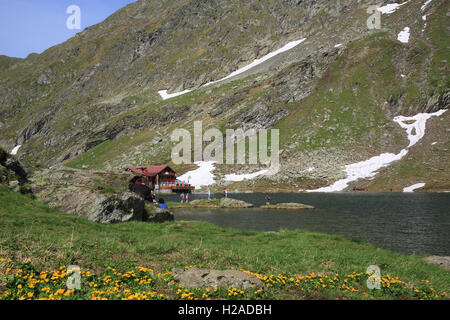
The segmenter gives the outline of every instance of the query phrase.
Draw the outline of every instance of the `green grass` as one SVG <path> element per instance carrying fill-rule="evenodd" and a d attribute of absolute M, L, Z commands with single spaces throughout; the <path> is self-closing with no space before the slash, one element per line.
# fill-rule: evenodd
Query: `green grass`
<path fill-rule="evenodd" d="M 318 90 L 299 103 L 289 117 L 282 120 L 275 126 L 280 129 L 281 146 L 292 143 L 291 138 L 294 133 L 298 135 L 298 151 L 311 150 L 331 147 L 354 150 L 355 145 L 367 145 L 376 146 L 381 142 L 384 131 L 383 127 L 390 122 L 380 106 L 393 94 L 403 94 L 407 96 L 418 96 L 414 88 L 404 88 L 398 89 L 398 80 L 395 74 L 393 57 L 399 46 L 396 42 L 390 40 L 386 33 L 379 33 L 350 44 L 346 52 L 340 56 L 328 69 L 326 73 L 317 83 Z M 392 133 L 395 141 L 395 132 Z"/>
<path fill-rule="evenodd" d="M 109 267 L 123 273 L 141 266 L 154 270 L 152 286 L 145 289 L 164 293 L 164 297 L 182 299 L 176 282 L 172 290 L 167 290 L 167 284 L 157 273 L 164 274 L 165 280 L 172 281 L 170 271 L 175 267 L 181 268 L 194 265 L 198 267 L 218 269 L 241 269 L 256 273 L 262 278 L 267 275 L 265 293 L 255 296 L 253 292 L 246 292 L 232 298 L 255 299 L 259 297 L 278 299 L 329 298 L 347 298 L 364 299 L 368 297 L 387 299 L 419 297 L 410 289 L 388 288 L 372 291 L 365 288 L 367 266 L 378 265 L 383 276 L 397 277 L 407 285 L 424 291 L 422 280 L 427 280 L 435 292 L 450 292 L 450 272 L 424 262 L 422 257 L 405 255 L 375 248 L 360 241 L 351 241 L 339 236 L 296 231 L 281 230 L 277 233 L 269 233 L 223 229 L 204 222 L 186 222 L 180 221 L 158 224 L 135 222 L 107 225 L 98 224 L 72 215 L 61 213 L 4 187 L 0 188 L 0 295 L 6 291 L 10 292 L 19 282 L 17 273 L 19 268 L 33 268 L 35 275 L 44 270 L 58 270 L 68 265 L 79 265 L 82 271 L 99 275 L 93 281 L 104 287 L 101 278 L 110 273 Z M 267 280 L 280 275 L 298 278 L 313 273 L 328 272 L 340 274 L 339 286 L 323 287 L 309 278 L 303 280 L 299 286 L 286 284 L 278 278 L 275 282 Z M 357 292 L 341 289 L 340 284 L 344 285 L 344 279 L 352 281 L 352 286 Z M 80 291 L 78 298 L 92 298 L 92 288 Z M 218 295 L 229 299 L 226 291 L 220 291 Z M 201 296 L 199 292 L 191 291 L 191 297 Z M 348 276 L 357 273 L 359 281 Z M 62 288 L 60 284 L 51 289 Z"/>
<path fill-rule="evenodd" d="M 439 94 L 446 92 L 450 86 L 450 79 L 448 69 L 448 63 L 450 59 L 450 53 L 448 49 L 448 41 L 450 33 L 449 30 L 449 22 L 448 17 L 446 14 L 450 6 L 447 2 L 443 2 L 440 8 L 437 9 L 435 14 L 433 14 L 433 18 L 427 28 L 427 32 L 435 49 L 435 51 L 432 57 L 431 67 L 431 71 L 428 76 L 428 86 L 430 91 Z"/>

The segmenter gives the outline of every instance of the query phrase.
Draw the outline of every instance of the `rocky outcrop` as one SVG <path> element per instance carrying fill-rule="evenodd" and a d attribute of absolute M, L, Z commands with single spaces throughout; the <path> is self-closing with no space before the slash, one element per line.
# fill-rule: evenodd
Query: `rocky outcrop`
<path fill-rule="evenodd" d="M 154 205 L 149 205 L 151 206 L 146 206 L 147 212 L 146 211 L 147 216 L 145 221 L 158 223 L 168 221 L 174 221 L 174 217 L 173 213 L 166 209 L 163 209 Z"/>
<path fill-rule="evenodd" d="M 8 158 L 4 164 L 1 164 L 6 168 L 9 170 L 13 171 L 15 175 L 21 184 L 23 184 L 27 182 L 29 177 L 31 173 L 18 159 L 11 157 L 9 158 Z"/>
<path fill-rule="evenodd" d="M 19 160 L 12 156 L 2 149 L 0 147 L 0 184 L 5 184 L 12 190 L 16 192 L 29 193 L 28 187 L 26 185 L 31 174 L 31 171 L 26 168 Z"/>
<path fill-rule="evenodd" d="M 261 206 L 261 208 L 268 209 L 285 209 L 289 210 L 308 209 L 314 209 L 314 207 L 313 206 L 300 203 L 278 203 L 280 204 L 265 205 Z"/>
<path fill-rule="evenodd" d="M 124 173 L 87 171 L 64 169 L 54 169 L 38 172 L 30 178 L 31 188 L 36 198 L 40 201 L 60 211 L 73 214 L 87 218 L 92 221 L 103 223 L 114 223 L 134 220 L 139 221 L 144 221 L 148 218 L 143 199 L 133 193 L 128 192 L 127 187 L 130 176 Z"/>
<path fill-rule="evenodd" d="M 88 217 L 91 221 L 103 223 L 114 223 L 132 221 L 144 221 L 146 218 L 146 213 L 144 200 L 132 193 L 124 193 L 119 195 L 114 195 L 106 198 L 100 197 L 96 200 L 94 202 L 88 214 Z"/>
<path fill-rule="evenodd" d="M 194 200 L 187 204 L 184 204 L 177 206 L 177 204 L 173 205 L 175 207 L 183 207 L 206 208 L 248 208 L 253 207 L 253 205 L 244 201 L 231 198 L 224 198 L 220 199 L 216 199 L 208 200 L 200 199 Z"/>
<path fill-rule="evenodd" d="M 171 212 L 152 205 L 145 205 L 144 199 L 137 194 L 129 192 L 128 187 L 130 175 L 122 172 L 113 172 L 78 170 L 63 168 L 39 171 L 29 179 L 33 193 L 38 200 L 60 211 L 84 217 L 92 221 L 103 223 L 115 223 L 131 221 L 141 221 L 156 222 L 173 221 L 174 217 Z"/>
<path fill-rule="evenodd" d="M 255 288 L 260 289 L 265 287 L 261 280 L 254 276 L 237 270 L 223 270 L 225 271 L 206 269 L 190 268 L 188 269 L 173 269 L 172 272 L 173 276 L 179 281 L 182 287 L 191 288 L 211 288 L 209 289 L 218 288 L 231 288 L 229 287 L 244 289 Z"/>
<path fill-rule="evenodd" d="M 429 113 L 433 113 L 438 111 L 442 109 L 448 109 L 450 106 L 450 91 L 448 91 L 440 95 L 434 95 L 428 99 L 427 104 L 425 111 L 425 112 Z"/>
<path fill-rule="evenodd" d="M 425 258 L 425 261 L 429 263 L 434 264 L 445 269 L 446 269 L 450 270 L 450 256 L 430 256 Z"/>
<path fill-rule="evenodd" d="M 231 198 L 222 198 L 220 201 L 220 207 L 223 208 L 248 208 L 253 207 L 253 204 L 248 203 L 244 201 Z"/>

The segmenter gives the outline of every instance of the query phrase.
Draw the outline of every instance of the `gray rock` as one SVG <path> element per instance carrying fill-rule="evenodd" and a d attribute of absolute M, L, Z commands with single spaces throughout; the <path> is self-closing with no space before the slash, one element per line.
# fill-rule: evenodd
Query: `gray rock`
<path fill-rule="evenodd" d="M 20 161 L 15 158 L 12 157 L 7 159 L 4 165 L 6 168 L 14 172 L 17 176 L 20 182 L 23 183 L 27 181 L 27 178 L 31 173 Z"/>
<path fill-rule="evenodd" d="M 220 207 L 227 208 L 246 208 L 253 207 L 253 205 L 241 200 L 234 199 L 230 198 L 222 198 L 220 201 Z"/>
<path fill-rule="evenodd" d="M 314 209 L 314 207 L 313 206 L 300 203 L 278 203 L 280 204 L 266 205 L 261 206 L 261 208 L 276 209 Z"/>
<path fill-rule="evenodd" d="M 448 91 L 440 95 L 434 95 L 429 98 L 427 102 L 427 105 L 425 111 L 431 113 L 436 112 L 442 109 L 448 109 L 450 105 L 450 91 Z"/>
<path fill-rule="evenodd" d="M 20 192 L 20 186 L 19 181 L 10 181 L 8 185 L 9 189 L 10 189 L 15 192 Z"/>
<path fill-rule="evenodd" d="M 227 288 L 233 287 L 242 289 L 257 288 L 264 288 L 264 283 L 255 276 L 236 270 L 223 270 L 225 271 L 206 269 L 190 268 L 188 269 L 173 269 L 172 272 L 173 276 L 179 281 L 182 287 L 191 288 L 209 288 L 211 289 L 220 287 Z"/>
<path fill-rule="evenodd" d="M 152 212 L 148 212 L 148 216 L 145 221 L 152 222 L 157 222 L 174 221 L 174 215 L 168 210 L 157 207 L 153 207 L 151 211 Z"/>
<path fill-rule="evenodd" d="M 426 257 L 425 260 L 426 262 L 431 263 L 443 268 L 448 269 L 450 270 L 450 256 L 428 256 L 430 257 Z"/>
<path fill-rule="evenodd" d="M 104 199 L 99 199 L 95 202 L 91 211 L 89 214 L 89 219 L 96 222 L 105 223 L 113 223 L 124 222 L 134 220 L 139 221 L 143 221 L 146 217 L 144 204 L 144 200 L 129 192 L 118 195 L 114 195 Z"/>

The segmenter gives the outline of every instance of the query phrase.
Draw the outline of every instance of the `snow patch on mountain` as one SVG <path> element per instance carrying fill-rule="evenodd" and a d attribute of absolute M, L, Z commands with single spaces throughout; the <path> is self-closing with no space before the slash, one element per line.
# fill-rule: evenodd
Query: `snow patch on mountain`
<path fill-rule="evenodd" d="M 306 40 L 305 38 L 298 40 L 289 42 L 283 47 L 268 54 L 258 59 L 256 59 L 251 63 L 231 73 L 227 76 L 218 80 L 209 82 L 201 86 L 203 87 L 223 81 L 240 74 L 251 69 L 272 58 L 295 47 Z M 163 100 L 179 96 L 192 91 L 188 89 L 183 91 L 175 93 L 169 94 L 168 95 L 167 90 L 163 90 L 157 91 Z"/>
<path fill-rule="evenodd" d="M 373 157 L 367 160 L 345 166 L 346 178 L 339 180 L 330 186 L 321 188 L 314 190 L 307 190 L 307 192 L 333 192 L 340 191 L 349 186 L 349 183 L 361 179 L 369 179 L 375 177 L 378 170 L 391 164 L 392 163 L 401 159 L 408 153 L 408 149 L 417 143 L 425 134 L 426 121 L 433 116 L 439 116 L 446 112 L 446 108 L 433 113 L 420 113 L 412 117 L 398 116 L 392 120 L 397 123 L 406 130 L 410 144 L 405 149 L 401 150 L 398 154 L 386 153 Z"/>
<path fill-rule="evenodd" d="M 199 161 L 193 163 L 200 167 L 188 172 L 178 177 L 179 180 L 186 181 L 197 189 L 199 189 L 203 186 L 209 186 L 215 184 L 215 175 L 211 172 L 215 170 L 215 161 Z"/>
<path fill-rule="evenodd" d="M 11 154 L 12 155 L 16 155 L 18 151 L 21 146 L 22 145 L 18 145 L 12 149 Z"/>
<path fill-rule="evenodd" d="M 426 185 L 424 184 L 426 183 L 416 183 L 418 184 L 414 184 L 408 187 L 405 187 L 403 190 L 403 192 L 414 192 L 415 189 L 421 188 Z"/>
<path fill-rule="evenodd" d="M 379 11 L 383 14 L 391 14 L 393 13 L 402 6 L 408 3 L 410 1 L 406 1 L 406 2 L 400 4 L 396 3 L 388 4 L 382 7 L 378 8 L 378 12 Z"/>
<path fill-rule="evenodd" d="M 405 27 L 398 35 L 397 39 L 401 42 L 404 43 L 408 43 L 409 41 L 410 33 L 410 29 L 409 27 Z"/>

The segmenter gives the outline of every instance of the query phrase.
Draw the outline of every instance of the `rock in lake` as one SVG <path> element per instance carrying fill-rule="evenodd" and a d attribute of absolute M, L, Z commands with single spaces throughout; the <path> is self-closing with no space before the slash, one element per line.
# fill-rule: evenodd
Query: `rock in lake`
<path fill-rule="evenodd" d="M 253 207 L 253 205 L 241 200 L 234 199 L 230 198 L 222 198 L 220 201 L 220 207 L 223 208 L 248 208 Z"/>
<path fill-rule="evenodd" d="M 191 288 L 209 288 L 211 289 L 220 287 L 227 288 L 231 287 L 244 289 L 255 288 L 259 289 L 264 288 L 263 282 L 255 276 L 236 270 L 223 270 L 225 271 L 206 269 L 191 268 L 187 269 L 173 269 L 172 272 L 173 276 L 179 281 L 182 287 Z"/>
<path fill-rule="evenodd" d="M 169 210 L 165 209 L 152 205 L 148 206 L 146 206 L 148 217 L 147 215 L 146 221 L 151 222 L 157 222 L 174 221 L 174 216 Z"/>
<path fill-rule="evenodd" d="M 290 210 L 299 209 L 314 209 L 314 207 L 313 206 L 300 203 L 278 203 L 280 204 L 265 205 L 261 206 L 261 208 L 270 209 L 286 209 Z"/>
<path fill-rule="evenodd" d="M 248 208 L 253 207 L 253 205 L 244 201 L 239 200 L 230 198 L 224 198 L 220 199 L 213 199 L 209 200 L 201 199 L 191 201 L 189 204 L 190 207 L 199 208 Z M 182 205 L 179 207 L 184 207 L 187 205 Z M 175 207 L 177 207 L 176 204 Z"/>

